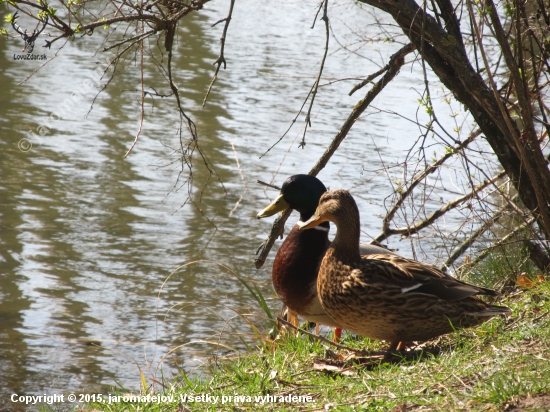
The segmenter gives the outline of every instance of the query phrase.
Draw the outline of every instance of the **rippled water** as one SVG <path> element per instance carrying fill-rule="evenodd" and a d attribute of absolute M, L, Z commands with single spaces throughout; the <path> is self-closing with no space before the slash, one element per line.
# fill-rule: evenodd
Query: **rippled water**
<path fill-rule="evenodd" d="M 42 63 L 12 59 L 22 46 L 20 39 L 2 40 L 0 112 L 0 174 L 0 370 L 0 398 L 6 402 L 10 393 L 30 394 L 79 392 L 117 382 L 133 389 L 140 385 L 138 366 L 149 376 L 160 376 L 159 362 L 167 352 L 183 344 L 161 364 L 168 375 L 181 367 L 191 371 L 216 349 L 212 344 L 191 342 L 212 340 L 223 329 L 225 343 L 240 345 L 230 334 L 232 325 L 247 333 L 251 331 L 236 320 L 224 322 L 236 315 L 232 309 L 248 305 L 260 312 L 241 284 L 225 269 L 212 262 L 188 265 L 165 280 L 180 265 L 202 259 L 222 263 L 242 276 L 259 281 L 274 310 L 278 308 L 269 280 L 273 252 L 262 270 L 254 269 L 254 252 L 269 231 L 271 221 L 256 221 L 255 216 L 277 193 L 254 183 L 259 179 L 280 185 L 288 175 L 307 172 L 338 130 L 351 109 L 364 94 L 363 90 L 350 97 L 346 94 L 358 81 L 331 82 L 340 78 L 354 78 L 376 72 L 401 45 L 389 42 L 366 42 L 354 54 L 340 49 L 334 38 L 313 114 L 313 128 L 308 131 L 305 150 L 298 148 L 304 117 L 276 147 L 258 159 L 286 131 L 313 82 L 323 53 L 324 25 L 310 29 L 316 9 L 316 1 L 288 2 L 238 0 L 230 28 L 225 53 L 229 67 L 221 72 L 205 109 L 200 108 L 217 56 L 221 26 L 210 26 L 227 13 L 228 2 L 209 2 L 205 11 L 181 27 L 175 53 L 176 81 L 183 95 L 186 109 L 196 122 L 202 147 L 224 186 L 213 176 L 202 193 L 202 203 L 184 205 L 188 187 L 176 182 L 181 166 L 172 149 L 178 146 L 174 101 L 169 98 L 148 99 L 145 125 L 136 147 L 127 158 L 122 157 L 133 141 L 139 121 L 139 69 L 130 60 L 90 108 L 95 92 L 90 92 L 62 116 L 40 140 L 31 135 L 88 78 L 105 56 L 99 53 L 102 32 L 70 41 L 55 59 L 21 84 Z M 356 125 L 320 177 L 328 186 L 351 188 L 360 203 L 364 241 L 379 233 L 385 199 L 392 194 L 393 170 L 387 175 L 380 169 L 402 162 L 419 133 L 418 127 L 402 116 L 426 122 L 417 102 L 424 84 L 420 64 L 408 65 Z M 339 41 L 354 47 L 360 36 L 378 36 L 373 12 L 342 1 L 330 7 L 331 29 Z M 145 68 L 146 85 L 162 93 L 168 93 L 165 80 L 150 61 Z M 195 162 L 193 192 L 200 193 L 209 174 L 198 156 Z M 391 238 L 390 246 L 411 257 L 410 244 Z M 33 148 L 23 152 L 17 145 L 24 138 L 30 139 Z M 425 256 L 433 260 L 437 257 L 429 246 Z M 42 53 L 39 41 L 34 51 Z"/>

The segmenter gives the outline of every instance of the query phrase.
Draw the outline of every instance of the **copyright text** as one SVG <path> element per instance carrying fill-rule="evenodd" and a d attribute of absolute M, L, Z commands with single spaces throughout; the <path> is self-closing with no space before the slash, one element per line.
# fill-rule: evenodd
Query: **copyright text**
<path fill-rule="evenodd" d="M 231 404 L 244 404 L 287 403 L 309 403 L 314 402 L 313 396 L 309 395 L 292 395 L 294 394 L 278 395 L 250 396 L 237 394 L 229 395 L 215 396 L 208 394 L 150 395 L 136 395 L 128 394 L 124 395 L 102 394 L 81 394 L 77 395 L 72 393 L 67 395 L 63 394 L 45 395 L 26 395 L 12 394 L 10 400 L 14 403 L 20 403 L 28 405 L 45 404 L 49 405 L 68 402 L 72 403 L 76 402 L 83 403 L 97 402 L 107 404 L 122 403 L 146 403 L 169 404 L 188 403 Z"/>

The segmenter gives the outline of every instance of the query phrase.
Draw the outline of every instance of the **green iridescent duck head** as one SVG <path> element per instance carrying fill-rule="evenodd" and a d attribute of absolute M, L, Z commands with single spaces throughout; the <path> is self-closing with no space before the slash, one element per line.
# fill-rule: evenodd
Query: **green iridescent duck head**
<path fill-rule="evenodd" d="M 321 196 L 327 190 L 323 183 L 315 177 L 303 174 L 290 176 L 283 184 L 279 196 L 268 206 L 257 215 L 257 219 L 268 217 L 273 215 L 288 208 L 296 210 L 300 213 L 300 220 L 304 222 L 310 218 L 314 214 Z"/>

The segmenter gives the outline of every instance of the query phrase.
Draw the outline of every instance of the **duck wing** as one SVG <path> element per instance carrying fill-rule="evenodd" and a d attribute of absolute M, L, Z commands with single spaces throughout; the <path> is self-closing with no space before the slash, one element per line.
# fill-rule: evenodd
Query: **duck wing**
<path fill-rule="evenodd" d="M 368 244 L 360 243 L 359 245 L 360 251 L 360 255 L 364 256 L 365 255 L 383 254 L 396 255 L 395 253 L 386 248 L 379 246 L 374 245 L 372 244 Z"/>
<path fill-rule="evenodd" d="M 381 282 L 389 283 L 394 287 L 399 287 L 402 294 L 419 293 L 436 296 L 440 299 L 448 301 L 454 301 L 461 300 L 476 295 L 484 295 L 495 296 L 498 294 L 493 290 L 473 285 L 460 281 L 453 277 L 432 266 L 395 255 L 379 254 L 375 254 L 367 257 L 362 257 L 362 262 L 364 262 L 366 267 L 363 272 L 371 277 L 370 282 L 376 283 Z M 376 268 L 376 270 L 371 269 L 373 264 Z"/>

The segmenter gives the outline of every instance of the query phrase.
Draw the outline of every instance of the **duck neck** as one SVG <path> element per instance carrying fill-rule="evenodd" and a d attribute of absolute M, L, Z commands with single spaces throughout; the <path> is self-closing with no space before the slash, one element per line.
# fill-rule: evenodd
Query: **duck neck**
<path fill-rule="evenodd" d="M 300 215 L 300 220 L 301 222 L 305 222 L 309 220 L 314 214 L 315 213 L 315 209 L 311 210 L 307 209 L 308 210 L 300 210 L 298 211 Z"/>
<path fill-rule="evenodd" d="M 360 240 L 360 224 L 358 212 L 356 216 L 352 216 L 347 214 L 340 219 L 336 224 L 337 228 L 337 232 L 331 246 L 334 250 L 333 253 L 338 256 L 342 260 L 356 260 L 360 259 L 359 238 Z"/>

